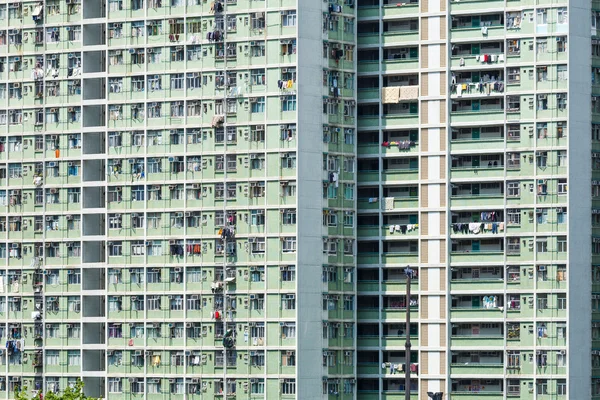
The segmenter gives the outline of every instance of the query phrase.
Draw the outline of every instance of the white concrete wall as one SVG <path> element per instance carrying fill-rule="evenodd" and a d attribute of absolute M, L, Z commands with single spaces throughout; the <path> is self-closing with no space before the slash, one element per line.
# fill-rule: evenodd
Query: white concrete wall
<path fill-rule="evenodd" d="M 319 0 L 298 0 L 298 72 L 297 76 L 298 88 L 298 160 L 297 164 L 298 182 L 298 217 L 297 304 L 297 366 L 297 399 L 316 399 L 322 397 L 322 379 L 324 372 L 322 365 L 322 349 L 326 347 L 322 338 L 322 286 L 321 282 L 322 268 L 322 204 L 319 200 L 322 189 L 323 120 L 322 107 L 322 12 L 324 3 Z"/>
<path fill-rule="evenodd" d="M 590 78 L 591 64 L 591 24 L 590 20 L 591 10 L 591 2 L 587 1 L 571 0 L 569 4 L 569 80 L 568 107 L 569 116 L 568 125 L 568 158 L 569 162 L 568 183 L 569 220 L 568 225 L 568 320 L 567 328 L 568 348 L 568 399 L 587 399 L 591 398 L 591 202 L 590 192 L 591 182 L 591 114 L 590 110 L 591 92 Z"/>

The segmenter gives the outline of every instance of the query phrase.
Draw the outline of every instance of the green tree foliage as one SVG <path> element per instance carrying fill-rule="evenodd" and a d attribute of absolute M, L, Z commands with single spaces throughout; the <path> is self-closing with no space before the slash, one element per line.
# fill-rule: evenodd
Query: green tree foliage
<path fill-rule="evenodd" d="M 40 391 L 32 397 L 27 393 L 27 387 L 17 388 L 15 391 L 15 400 L 98 400 L 86 396 L 83 391 L 84 383 L 78 379 L 74 387 L 67 386 L 63 392 L 59 394 L 50 391 L 44 395 Z"/>

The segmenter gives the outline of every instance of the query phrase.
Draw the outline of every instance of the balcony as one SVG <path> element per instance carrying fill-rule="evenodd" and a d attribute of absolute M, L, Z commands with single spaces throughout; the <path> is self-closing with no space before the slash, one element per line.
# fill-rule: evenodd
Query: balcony
<path fill-rule="evenodd" d="M 504 175 L 504 154 L 484 154 L 482 155 L 473 155 L 466 156 L 458 155 L 452 157 L 451 178 L 456 179 L 473 179 L 478 178 L 482 179 L 491 178 L 502 178 Z"/>
<path fill-rule="evenodd" d="M 505 6 L 501 0 L 464 0 L 460 1 L 454 0 L 450 2 L 453 15 L 456 12 L 481 12 L 482 10 L 503 8 Z"/>
<path fill-rule="evenodd" d="M 475 183 L 453 184 L 451 196 L 452 206 L 461 207 L 466 206 L 471 207 L 478 206 L 482 207 L 491 206 L 504 206 L 504 186 L 502 182 L 484 182 L 482 183 Z"/>
<path fill-rule="evenodd" d="M 504 100 L 501 98 L 483 98 L 485 99 L 469 100 L 452 100 L 451 121 L 453 123 L 474 123 L 482 120 L 491 121 L 496 121 L 500 122 L 504 120 Z"/>
<path fill-rule="evenodd" d="M 481 55 L 489 55 L 491 59 L 485 64 L 489 65 L 500 64 L 504 64 L 504 50 L 505 46 L 503 41 L 479 41 L 481 42 L 467 43 L 459 43 L 453 44 L 452 50 L 451 65 L 452 69 L 459 68 L 482 68 Z"/>
<path fill-rule="evenodd" d="M 495 266 L 491 267 L 475 267 L 471 268 L 465 267 L 453 267 L 452 271 L 451 290 L 457 290 L 502 290 L 504 286 L 504 280 L 503 275 L 505 267 L 501 266 Z"/>
<path fill-rule="evenodd" d="M 476 321 L 482 318 L 502 318 L 504 309 L 504 299 L 503 295 L 497 295 L 492 294 L 488 295 L 452 295 L 452 305 L 451 309 L 452 319 L 467 319 Z"/>
<path fill-rule="evenodd" d="M 497 13 L 481 14 L 474 14 L 452 15 L 451 37 L 453 40 L 468 39 L 490 39 L 503 37 L 505 29 L 504 24 L 504 13 Z"/>

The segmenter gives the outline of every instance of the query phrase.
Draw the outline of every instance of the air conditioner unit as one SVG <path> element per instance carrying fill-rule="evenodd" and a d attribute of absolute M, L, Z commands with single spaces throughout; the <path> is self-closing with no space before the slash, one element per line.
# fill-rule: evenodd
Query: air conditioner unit
<path fill-rule="evenodd" d="M 248 243 L 254 243 L 256 240 L 257 239 L 253 237 L 249 237 L 251 238 L 248 238 Z"/>
<path fill-rule="evenodd" d="M 192 327 L 192 323 L 186 323 L 186 328 L 191 328 Z"/>
<path fill-rule="evenodd" d="M 15 88 L 20 88 L 21 84 L 20 86 L 20 83 L 14 83 L 13 86 Z"/>
<path fill-rule="evenodd" d="M 199 189 L 201 188 L 201 184 L 196 183 L 191 186 L 195 189 Z"/>
<path fill-rule="evenodd" d="M 186 212 L 185 213 L 186 218 L 187 217 L 191 217 L 192 216 L 192 212 L 188 212 L 190 211 Z"/>
<path fill-rule="evenodd" d="M 66 324 L 66 328 L 68 329 L 72 328 L 72 324 Z"/>
<path fill-rule="evenodd" d="M 199 296 L 197 295 L 191 295 L 190 299 L 191 298 L 193 300 L 198 300 L 199 298 Z"/>
<path fill-rule="evenodd" d="M 72 220 L 73 219 L 73 215 L 66 215 L 66 219 L 68 220 Z"/>
<path fill-rule="evenodd" d="M 53 168 L 57 166 L 56 162 L 48 162 L 47 166 L 50 168 Z"/>
<path fill-rule="evenodd" d="M 538 265 L 538 270 L 541 271 L 546 271 L 547 269 L 548 268 L 544 265 L 540 265 L 539 267 Z"/>
<path fill-rule="evenodd" d="M 122 191 L 122 187 L 116 187 L 116 192 L 121 192 Z"/>
<path fill-rule="evenodd" d="M 68 162 L 68 166 L 70 167 L 74 166 L 74 162 Z"/>

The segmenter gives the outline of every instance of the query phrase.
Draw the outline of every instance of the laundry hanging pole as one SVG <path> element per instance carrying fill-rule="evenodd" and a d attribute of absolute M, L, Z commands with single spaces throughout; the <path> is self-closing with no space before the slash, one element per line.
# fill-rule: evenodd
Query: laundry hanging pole
<path fill-rule="evenodd" d="M 405 350 L 405 400 L 410 400 L 410 380 L 411 370 L 410 366 L 411 356 L 410 328 L 410 311 L 411 295 L 410 288 L 413 271 L 408 265 L 405 270 L 405 273 L 407 277 L 406 282 L 406 318 L 405 335 L 406 335 Z"/>

